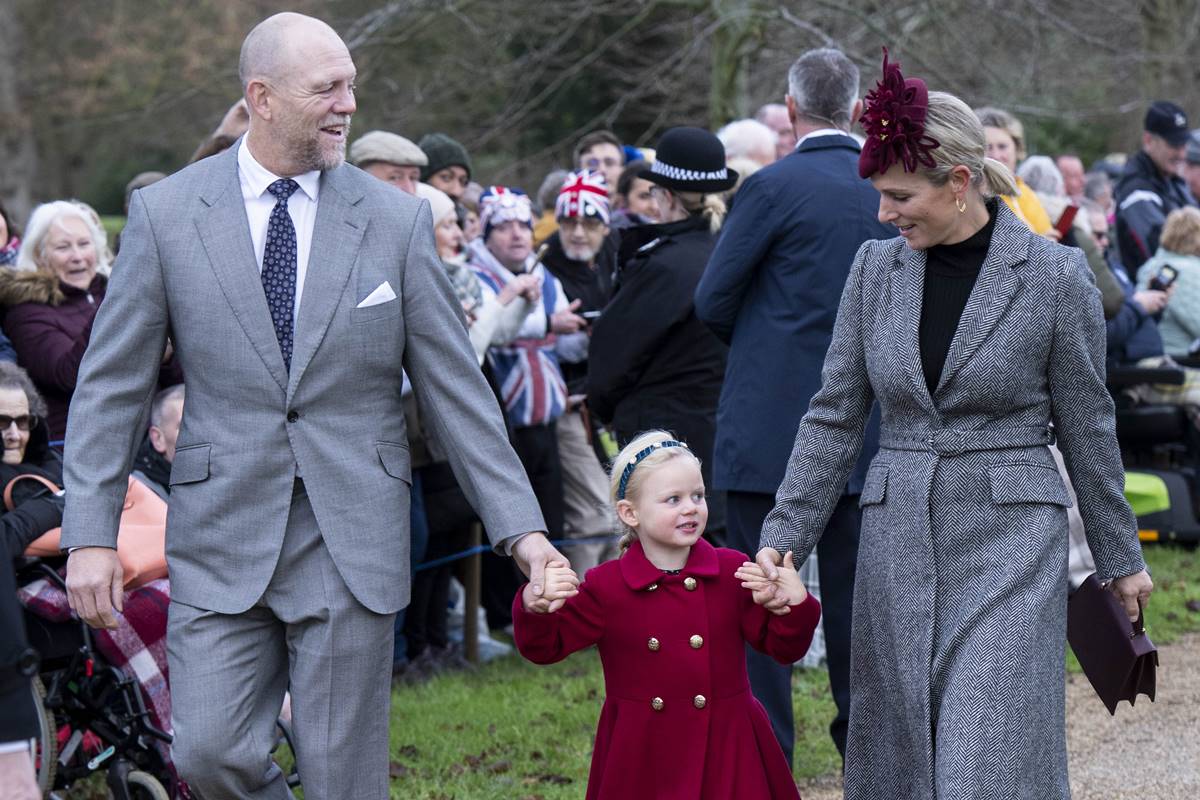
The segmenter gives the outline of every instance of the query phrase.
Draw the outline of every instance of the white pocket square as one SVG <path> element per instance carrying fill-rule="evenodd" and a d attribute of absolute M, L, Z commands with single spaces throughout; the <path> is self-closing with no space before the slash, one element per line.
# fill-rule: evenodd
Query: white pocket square
<path fill-rule="evenodd" d="M 382 304 L 396 299 L 396 295 L 391 287 L 389 282 L 386 281 L 381 284 L 356 306 L 356 308 L 364 308 Z"/>

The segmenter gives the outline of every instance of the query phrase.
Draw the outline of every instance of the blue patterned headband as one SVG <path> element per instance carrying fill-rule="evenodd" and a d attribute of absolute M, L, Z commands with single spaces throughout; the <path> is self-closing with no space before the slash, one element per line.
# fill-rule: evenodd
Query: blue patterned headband
<path fill-rule="evenodd" d="M 675 440 L 668 440 L 650 445 L 638 452 L 622 472 L 617 491 L 617 500 L 625 500 L 627 484 L 636 467 L 647 457 L 658 450 L 673 447 L 679 447 L 690 451 L 685 443 Z"/>

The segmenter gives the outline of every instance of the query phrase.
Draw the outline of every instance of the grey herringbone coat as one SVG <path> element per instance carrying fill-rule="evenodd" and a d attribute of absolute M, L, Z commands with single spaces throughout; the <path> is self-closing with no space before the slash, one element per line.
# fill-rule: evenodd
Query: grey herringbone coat
<path fill-rule="evenodd" d="M 1034 235 L 1001 203 L 989 251 L 953 339 L 939 383 L 931 398 L 921 368 L 918 339 L 926 259 L 899 239 L 866 242 L 859 251 L 846 284 L 823 372 L 823 384 L 799 427 L 788 471 L 763 530 L 762 545 L 795 550 L 798 564 L 812 551 L 854 462 L 873 400 L 880 402 L 883 424 L 880 450 L 870 468 L 861 497 L 863 516 L 853 622 L 852 701 L 845 778 L 847 800 L 966 798 L 1049 800 L 1069 797 L 1064 726 L 1064 666 L 1069 498 L 1048 448 L 1051 422 L 1064 453 L 1101 579 L 1127 575 L 1144 568 L 1134 518 L 1125 500 L 1110 397 L 1104 386 L 1105 333 L 1099 295 L 1080 253 Z"/>

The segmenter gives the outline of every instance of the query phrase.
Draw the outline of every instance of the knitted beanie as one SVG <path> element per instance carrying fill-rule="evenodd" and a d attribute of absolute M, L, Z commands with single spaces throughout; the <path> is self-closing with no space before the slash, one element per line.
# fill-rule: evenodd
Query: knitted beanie
<path fill-rule="evenodd" d="M 448 167 L 455 166 L 460 166 L 466 169 L 468 180 L 472 172 L 472 165 L 466 149 L 457 141 L 442 133 L 431 133 L 421 138 L 418 145 L 428 158 L 428 164 L 422 167 L 420 180 L 427 183 L 430 176 Z"/>

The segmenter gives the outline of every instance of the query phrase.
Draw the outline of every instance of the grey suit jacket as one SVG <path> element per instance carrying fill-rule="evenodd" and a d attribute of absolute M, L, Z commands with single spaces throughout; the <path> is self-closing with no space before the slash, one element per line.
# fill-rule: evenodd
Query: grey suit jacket
<path fill-rule="evenodd" d="M 545 530 L 541 512 L 506 436 L 500 410 L 478 367 L 459 306 L 435 250 L 429 205 L 345 164 L 322 175 L 306 283 L 297 315 L 290 375 L 284 365 L 261 285 L 239 183 L 235 146 L 223 155 L 204 160 L 135 195 L 107 296 L 97 316 L 74 396 L 67 433 L 63 546 L 114 546 L 129 467 L 142 433 L 159 363 L 169 335 L 184 370 L 188 394 L 172 472 L 167 551 L 174 598 L 187 604 L 224 613 L 243 612 L 261 597 L 277 564 L 297 473 L 301 474 L 330 555 L 356 599 L 375 612 L 392 613 L 408 603 L 410 459 L 401 400 L 401 369 L 405 370 L 466 494 L 479 512 L 494 545 L 524 532 Z M 362 309 L 355 306 L 386 280 L 398 299 Z"/>

